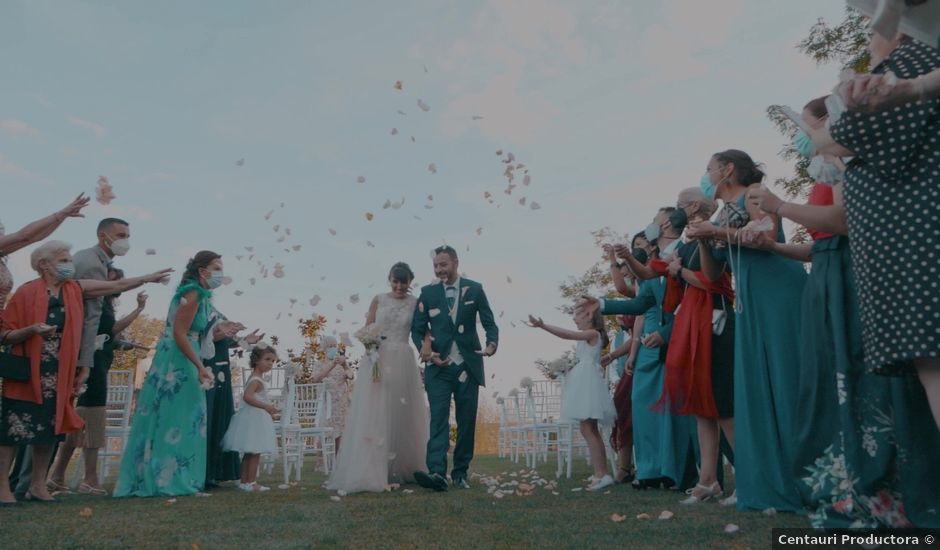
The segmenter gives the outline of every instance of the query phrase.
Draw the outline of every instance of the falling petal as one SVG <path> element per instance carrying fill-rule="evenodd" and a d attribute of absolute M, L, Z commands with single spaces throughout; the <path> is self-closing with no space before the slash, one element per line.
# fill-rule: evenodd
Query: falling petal
<path fill-rule="evenodd" d="M 290 298 L 289 301 L 292 307 L 296 304 L 297 300 L 296 298 Z"/>
<path fill-rule="evenodd" d="M 238 159 L 235 163 L 236 166 L 244 166 L 245 161 L 244 158 Z"/>
<path fill-rule="evenodd" d="M 636 516 L 636 519 L 641 520 L 647 520 L 652 519 L 650 515 L 646 513 L 641 513 Z"/>
<path fill-rule="evenodd" d="M 332 236 L 336 236 L 337 233 L 335 229 L 330 228 L 328 231 Z"/>
<path fill-rule="evenodd" d="M 497 155 L 495 156 L 502 156 L 503 154 L 503 150 L 501 149 L 499 150 L 497 150 L 495 154 Z"/>
<path fill-rule="evenodd" d="M 435 174 L 437 173 L 437 168 L 435 163 L 430 163 L 427 168 L 427 169 L 430 173 Z"/>
<path fill-rule="evenodd" d="M 417 100 L 417 105 L 422 111 L 427 112 L 430 110 L 430 106 L 424 102 L 420 99 Z"/>
<path fill-rule="evenodd" d="M 410 138 L 413 143 L 416 143 L 416 140 L 414 136 L 411 136 Z"/>
<path fill-rule="evenodd" d="M 367 220 L 368 221 L 372 221 L 374 217 L 374 214 L 370 212 L 366 212 L 368 213 L 365 213 L 365 217 Z"/>
<path fill-rule="evenodd" d="M 618 523 L 625 521 L 626 517 L 627 516 L 615 513 L 610 516 L 611 521 Z"/>
<path fill-rule="evenodd" d="M 242 260 L 243 256 L 241 255 L 235 255 L 236 260 Z"/>
<path fill-rule="evenodd" d="M 482 235 L 483 227 L 481 226 L 476 229 L 476 233 L 478 236 Z"/>
<path fill-rule="evenodd" d="M 277 224 L 273 226 L 273 228 L 274 232 L 278 232 L 280 230 L 280 226 L 281 225 Z"/>
<path fill-rule="evenodd" d="M 286 227 L 284 228 L 286 235 L 291 235 L 291 231 L 289 227 Z"/>
<path fill-rule="evenodd" d="M 344 311 L 343 305 L 341 304 L 336 304 L 336 309 L 340 311 Z"/>
<path fill-rule="evenodd" d="M 430 194 L 427 196 L 427 200 L 429 201 L 433 201 L 434 200 L 433 195 L 434 194 Z"/>
<path fill-rule="evenodd" d="M 396 135 L 399 133 L 398 129 L 393 127 L 390 132 L 391 135 Z"/>
<path fill-rule="evenodd" d="M 232 278 L 224 275 L 222 281 L 223 285 L 230 285 L 232 282 Z"/>
<path fill-rule="evenodd" d="M 515 161 L 515 157 L 513 153 L 511 152 L 507 152 L 507 157 L 506 161 L 510 163 L 514 162 Z"/>
<path fill-rule="evenodd" d="M 425 205 L 424 208 L 429 210 L 432 209 L 433 209 L 433 205 Z"/>
<path fill-rule="evenodd" d="M 148 248 L 145 252 L 146 255 L 156 255 L 156 250 L 152 248 Z"/>
<path fill-rule="evenodd" d="M 251 252 L 253 252 L 254 247 L 251 247 L 247 246 L 245 247 L 244 247 L 246 251 Z"/>
<path fill-rule="evenodd" d="M 249 279 L 250 284 L 253 286 L 256 284 L 256 279 L 253 277 Z"/>
<path fill-rule="evenodd" d="M 740 529 L 738 525 L 732 523 L 728 523 L 724 528 L 724 532 L 730 534 L 738 532 Z"/>
<path fill-rule="evenodd" d="M 477 115 L 473 115 L 472 114 L 471 119 L 475 121 L 480 120 L 481 120 L 485 117 Z"/>
<path fill-rule="evenodd" d="M 403 116 L 406 116 L 407 114 L 407 113 L 401 110 L 398 110 L 397 113 Z"/>
<path fill-rule="evenodd" d="M 349 299 L 350 303 L 355 305 L 359 303 L 360 299 L 360 297 L 358 293 L 350 296 Z"/>
<path fill-rule="evenodd" d="M 243 291 L 239 290 L 235 290 L 234 293 L 235 296 L 239 296 L 243 295 Z"/>
<path fill-rule="evenodd" d="M 670 519 L 674 517 L 674 513 L 670 511 L 666 510 L 664 510 L 659 514 L 658 519 L 662 520 L 666 520 Z"/>
<path fill-rule="evenodd" d="M 294 245 L 291 247 L 293 251 L 300 251 L 302 247 L 302 245 L 301 245 L 297 244 L 299 245 Z"/>
<path fill-rule="evenodd" d="M 392 203 L 388 198 L 383 205 L 383 209 L 387 209 L 391 207 L 392 205 Z"/>
<path fill-rule="evenodd" d="M 403 90 L 403 84 L 401 80 L 397 80 L 394 85 L 394 88 L 397 90 Z"/>
<path fill-rule="evenodd" d="M 108 205 L 113 199 L 117 198 L 113 191 L 113 187 L 109 182 L 107 177 L 100 175 L 97 181 L 96 196 L 96 201 L 103 205 Z"/>
<path fill-rule="evenodd" d="M 309 300 L 309 304 L 313 307 L 315 307 L 320 303 L 321 299 L 320 295 L 316 295 Z"/>
<path fill-rule="evenodd" d="M 89 518 L 87 517 L 92 517 L 93 513 L 93 509 L 89 507 L 85 507 L 80 511 L 79 515 L 82 517 Z"/>
<path fill-rule="evenodd" d="M 281 243 L 285 241 L 286 239 L 286 235 L 281 235 L 276 241 L 277 243 Z"/>
<path fill-rule="evenodd" d="M 337 496 L 331 496 L 330 499 L 331 501 L 336 502 L 341 502 L 341 497 Z"/>
<path fill-rule="evenodd" d="M 367 247 L 371 247 L 373 248 L 376 246 L 371 242 L 373 241 L 366 241 L 366 243 Z"/>
<path fill-rule="evenodd" d="M 506 282 L 511 284 L 512 282 L 512 280 L 510 276 L 507 276 L 506 279 L 508 281 Z"/>
<path fill-rule="evenodd" d="M 276 317 L 276 320 L 279 320 L 281 318 L 282 314 L 282 313 L 279 312 Z"/>
<path fill-rule="evenodd" d="M 264 218 L 266 221 L 270 219 L 273 214 L 273 210 L 272 210 L 265 214 Z"/>
<path fill-rule="evenodd" d="M 534 201 L 530 203 L 530 209 L 533 210 L 539 210 L 541 207 L 538 202 L 534 202 Z"/>
<path fill-rule="evenodd" d="M 525 175 L 523 179 L 523 184 L 527 186 L 530 185 L 531 181 L 531 177 L 529 175 Z"/>
<path fill-rule="evenodd" d="M 363 176 L 358 176 L 357 178 L 357 182 L 360 183 L 364 183 L 366 182 L 366 178 Z"/>
<path fill-rule="evenodd" d="M 279 263 L 276 263 L 275 265 L 273 274 L 275 278 L 283 278 L 284 276 L 283 265 Z"/>
<path fill-rule="evenodd" d="M 420 216 L 414 215 L 413 218 L 419 221 L 422 221 L 423 220 Z"/>
<path fill-rule="evenodd" d="M 504 311 L 500 311 L 498 318 L 499 316 L 499 318 L 503 318 L 504 314 Z"/>
<path fill-rule="evenodd" d="M 526 197 L 522 197 L 518 202 L 521 206 L 525 206 L 526 202 Z"/>

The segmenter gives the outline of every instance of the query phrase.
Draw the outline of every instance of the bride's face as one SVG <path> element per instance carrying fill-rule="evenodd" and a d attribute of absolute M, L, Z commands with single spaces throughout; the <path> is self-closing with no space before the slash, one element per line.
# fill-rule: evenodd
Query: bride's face
<path fill-rule="evenodd" d="M 399 280 L 394 278 L 389 280 L 391 291 L 393 296 L 397 298 L 402 298 L 406 297 L 410 288 L 410 284 L 408 282 Z"/>

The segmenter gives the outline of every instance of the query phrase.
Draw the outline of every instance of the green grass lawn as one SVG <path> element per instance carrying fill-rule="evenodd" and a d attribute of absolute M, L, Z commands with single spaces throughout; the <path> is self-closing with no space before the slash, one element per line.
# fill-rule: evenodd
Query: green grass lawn
<path fill-rule="evenodd" d="M 335 503 L 321 486 L 326 478 L 309 463 L 304 471 L 305 479 L 300 485 L 284 490 L 277 489 L 279 471 L 261 480 L 273 489 L 264 494 L 246 494 L 229 485 L 213 491 L 209 498 L 188 497 L 169 504 L 168 499 L 116 499 L 67 494 L 54 504 L 24 503 L 16 507 L 0 509 L 0 548 L 211 548 L 404 547 L 427 548 L 479 547 L 512 548 L 532 547 L 593 548 L 769 548 L 772 527 L 807 527 L 806 519 L 784 513 L 771 517 L 754 512 L 742 513 L 710 503 L 693 507 L 679 506 L 680 493 L 661 491 L 636 491 L 627 486 L 615 486 L 605 495 L 571 491 L 590 473 L 584 460 L 578 460 L 572 480 L 562 480 L 555 492 L 539 488 L 532 496 L 493 498 L 477 478 L 471 489 L 437 494 L 412 486 L 391 493 L 350 495 Z M 522 466 L 495 457 L 476 457 L 472 472 L 489 476 L 519 471 Z M 554 465 L 538 467 L 539 475 L 553 480 Z M 737 524 L 741 531 L 730 535 L 723 531 L 727 523 Z M 655 519 L 664 509 L 674 512 L 673 519 Z M 614 512 L 628 517 L 618 524 L 610 519 Z M 653 520 L 635 519 L 640 513 L 648 513 Z"/>

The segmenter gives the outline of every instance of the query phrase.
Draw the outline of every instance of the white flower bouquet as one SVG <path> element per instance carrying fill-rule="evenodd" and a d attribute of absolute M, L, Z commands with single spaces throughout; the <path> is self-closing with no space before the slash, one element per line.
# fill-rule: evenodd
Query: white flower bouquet
<path fill-rule="evenodd" d="M 536 361 L 537 367 L 546 378 L 553 380 L 563 376 L 573 368 L 577 362 L 572 351 L 565 351 L 560 357 L 550 361 L 540 359 Z"/>
<path fill-rule="evenodd" d="M 384 332 L 383 328 L 375 322 L 359 329 L 354 335 L 363 345 L 366 350 L 366 356 L 372 361 L 372 377 L 374 382 L 380 381 L 380 373 L 378 357 L 378 349 L 384 337 L 382 333 Z"/>

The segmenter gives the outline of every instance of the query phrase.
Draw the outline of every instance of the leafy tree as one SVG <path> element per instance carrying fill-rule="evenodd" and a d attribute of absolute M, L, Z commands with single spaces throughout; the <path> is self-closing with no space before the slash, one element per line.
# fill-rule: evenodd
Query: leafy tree
<path fill-rule="evenodd" d="M 120 339 L 135 343 L 141 346 L 150 348 L 154 347 L 162 335 L 166 325 L 164 320 L 142 314 L 130 324 L 131 325 L 120 334 Z M 122 370 L 136 369 L 138 362 L 146 357 L 150 352 L 136 348 L 128 351 L 116 351 L 111 369 Z"/>

